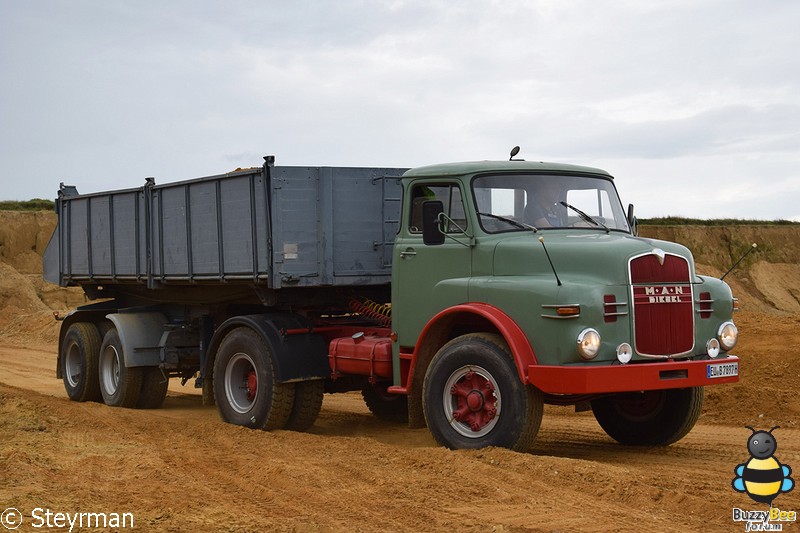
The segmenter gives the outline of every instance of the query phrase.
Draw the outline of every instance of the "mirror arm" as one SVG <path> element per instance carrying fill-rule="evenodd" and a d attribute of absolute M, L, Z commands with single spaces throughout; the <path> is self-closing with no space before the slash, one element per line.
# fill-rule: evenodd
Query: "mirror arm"
<path fill-rule="evenodd" d="M 475 238 L 473 235 L 466 233 L 468 232 L 457 223 L 443 212 L 439 213 L 439 220 L 440 232 L 442 227 L 445 227 L 444 221 L 450 224 L 456 228 L 467 237 L 469 238 L 469 242 L 465 243 L 458 239 L 445 232 L 442 232 L 446 238 L 448 238 L 454 241 L 463 246 L 470 248 L 475 246 Z"/>

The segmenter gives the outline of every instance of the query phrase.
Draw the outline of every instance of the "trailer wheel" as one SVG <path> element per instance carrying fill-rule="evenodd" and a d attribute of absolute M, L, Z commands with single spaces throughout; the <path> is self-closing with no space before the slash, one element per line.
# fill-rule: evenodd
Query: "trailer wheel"
<path fill-rule="evenodd" d="M 318 416 L 322 406 L 324 391 L 324 380 L 319 380 L 299 381 L 295 385 L 294 401 L 292 411 L 286 424 L 284 429 L 295 431 L 305 431 L 312 427 Z"/>
<path fill-rule="evenodd" d="M 426 373 L 423 388 L 423 408 L 427 424 L 436 441 L 450 449 L 477 448 L 492 446 L 503 447 L 519 451 L 530 450 L 539 428 L 543 412 L 543 397 L 541 392 L 521 381 L 508 347 L 503 338 L 496 334 L 464 334 L 445 344 L 434 357 Z"/>
<path fill-rule="evenodd" d="M 69 398 L 74 401 L 100 401 L 101 397 L 98 379 L 98 361 L 102 339 L 94 324 L 86 322 L 76 322 L 69 327 L 64 337 L 61 350 L 61 369 L 64 385 Z"/>
<path fill-rule="evenodd" d="M 369 384 L 365 385 L 362 390 L 362 396 L 368 408 L 373 415 L 380 419 L 392 422 L 408 422 L 408 397 L 404 395 L 388 394 L 386 383 L 376 383 L 375 385 Z"/>
<path fill-rule="evenodd" d="M 218 349 L 214 366 L 214 390 L 216 403 L 221 416 L 224 421 L 232 424 L 267 430 L 284 428 L 292 412 L 295 388 L 295 383 L 276 383 L 271 352 L 261 337 L 248 328 L 241 327 L 233 330 L 224 337 Z"/>
<path fill-rule="evenodd" d="M 139 399 L 142 385 L 142 367 L 126 367 L 125 364 L 122 346 L 117 329 L 112 327 L 106 332 L 100 351 L 98 370 L 100 389 L 104 401 L 108 406 L 133 408 Z"/>
<path fill-rule="evenodd" d="M 159 367 L 142 367 L 142 385 L 139 398 L 136 404 L 136 408 L 143 409 L 155 409 L 160 407 L 163 403 L 166 396 L 169 383 L 169 379 L 164 377 L 164 375 Z"/>
<path fill-rule="evenodd" d="M 632 445 L 668 445 L 680 440 L 693 428 L 700 415 L 703 403 L 704 391 L 703 387 L 649 391 L 614 395 L 595 399 L 591 403 L 595 418 L 606 433 L 621 444 Z"/>

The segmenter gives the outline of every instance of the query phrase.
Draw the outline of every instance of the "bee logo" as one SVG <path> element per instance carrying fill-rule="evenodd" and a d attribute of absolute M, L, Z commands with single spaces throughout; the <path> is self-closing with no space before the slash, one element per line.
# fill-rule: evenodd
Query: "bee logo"
<path fill-rule="evenodd" d="M 738 492 L 745 492 L 754 501 L 771 505 L 779 493 L 791 491 L 794 487 L 794 482 L 791 476 L 791 468 L 786 465 L 782 465 L 774 456 L 778 444 L 772 433 L 779 425 L 767 431 L 757 431 L 749 426 L 744 426 L 753 432 L 748 439 L 747 445 L 751 458 L 745 463 L 737 465 L 734 470 L 736 475 L 732 482 L 733 489 Z"/>

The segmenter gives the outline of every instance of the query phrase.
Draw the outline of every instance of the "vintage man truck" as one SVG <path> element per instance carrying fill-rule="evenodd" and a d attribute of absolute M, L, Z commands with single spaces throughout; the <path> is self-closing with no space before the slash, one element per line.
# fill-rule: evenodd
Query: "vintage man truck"
<path fill-rule="evenodd" d="M 622 444 L 669 445 L 688 433 L 700 415 L 704 386 L 738 381 L 738 358 L 730 354 L 739 335 L 731 317 L 738 305 L 725 282 L 696 274 L 691 252 L 680 244 L 638 238 L 632 205 L 623 211 L 612 177 L 601 169 L 512 159 L 508 161 L 447 164 L 411 169 L 276 166 L 272 155 L 259 167 L 161 186 L 149 177 L 141 188 L 83 195 L 62 183 L 55 206 L 60 220 L 44 256 L 44 278 L 62 286 L 81 286 L 92 303 L 69 313 L 61 325 L 57 370 L 72 401 L 102 401 L 116 407 L 157 408 L 165 398 L 169 377 L 194 382 L 206 401 L 215 402 L 223 421 L 252 428 L 306 430 L 314 424 L 325 392 L 360 391 L 376 416 L 407 420 L 411 427 L 427 426 L 439 444 L 452 448 L 505 447 L 522 451 L 529 449 L 539 429 L 545 403 L 591 408 L 602 429 Z"/>

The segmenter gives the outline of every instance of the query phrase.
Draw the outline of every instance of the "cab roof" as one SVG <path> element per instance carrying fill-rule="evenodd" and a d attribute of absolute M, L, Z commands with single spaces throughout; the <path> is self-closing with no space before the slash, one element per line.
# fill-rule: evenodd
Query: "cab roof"
<path fill-rule="evenodd" d="M 520 161 L 480 161 L 438 164 L 413 168 L 404 173 L 402 177 L 424 177 L 464 175 L 488 172 L 538 172 L 577 173 L 597 174 L 614 179 L 606 171 L 596 168 L 569 164 L 529 161 Z"/>

